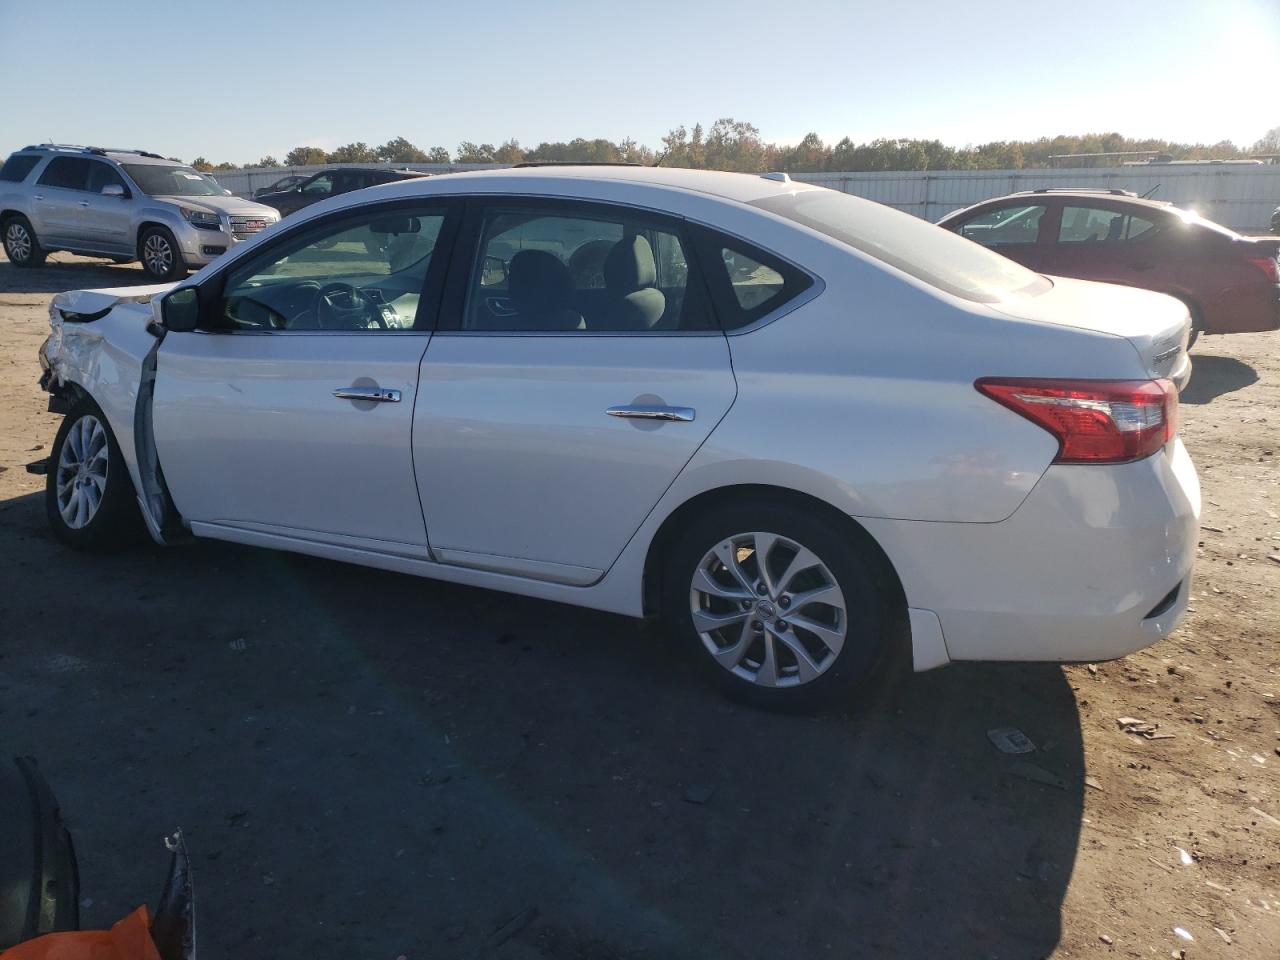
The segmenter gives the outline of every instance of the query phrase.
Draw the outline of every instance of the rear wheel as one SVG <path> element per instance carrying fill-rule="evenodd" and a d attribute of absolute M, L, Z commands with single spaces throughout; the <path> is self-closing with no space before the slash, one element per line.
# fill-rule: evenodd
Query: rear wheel
<path fill-rule="evenodd" d="M 3 233 L 3 243 L 6 255 L 12 264 L 17 267 L 37 267 L 44 263 L 47 255 L 40 245 L 28 220 L 20 215 L 15 215 L 4 222 Z"/>
<path fill-rule="evenodd" d="M 161 281 L 169 281 L 181 279 L 187 272 L 187 267 L 173 235 L 166 227 L 149 227 L 143 231 L 139 238 L 139 254 L 144 270 L 151 278 Z"/>
<path fill-rule="evenodd" d="M 886 648 L 892 594 L 878 560 L 860 539 L 791 504 L 763 500 L 727 505 L 700 517 L 678 537 L 669 555 L 663 590 L 664 618 L 710 680 L 735 699 L 766 709 L 810 711 L 850 697 L 860 684 L 869 679 Z"/>
<path fill-rule="evenodd" d="M 46 478 L 46 513 L 53 533 L 66 544 L 86 551 L 107 552 L 133 545 L 140 540 L 143 529 L 131 479 L 115 438 L 101 410 L 91 401 L 86 400 L 79 403 L 65 418 L 55 438 Z"/>

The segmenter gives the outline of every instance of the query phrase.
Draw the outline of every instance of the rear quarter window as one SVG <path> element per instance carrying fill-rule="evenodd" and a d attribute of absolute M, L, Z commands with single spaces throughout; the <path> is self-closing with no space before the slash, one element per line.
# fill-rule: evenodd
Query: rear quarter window
<path fill-rule="evenodd" d="M 947 293 L 976 302 L 998 302 L 1013 294 L 1037 294 L 1052 287 L 1048 280 L 1017 263 L 949 231 L 892 208 L 835 191 L 821 188 L 783 194 L 755 201 L 753 205 L 824 234 Z"/>
<path fill-rule="evenodd" d="M 0 181 L 7 182 L 22 182 L 41 159 L 38 155 L 15 155 L 9 157 L 0 169 Z"/>
<path fill-rule="evenodd" d="M 730 331 L 747 326 L 775 312 L 797 298 L 813 285 L 813 277 L 773 254 L 737 238 L 728 236 L 701 226 L 694 232 L 699 260 L 704 269 L 719 321 L 723 329 Z"/>

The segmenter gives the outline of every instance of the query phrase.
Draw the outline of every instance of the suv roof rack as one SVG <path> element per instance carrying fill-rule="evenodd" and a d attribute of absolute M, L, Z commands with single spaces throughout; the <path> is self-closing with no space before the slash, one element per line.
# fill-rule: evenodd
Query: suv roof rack
<path fill-rule="evenodd" d="M 1135 197 L 1139 196 L 1136 192 L 1115 188 L 1084 188 L 1062 187 L 1048 187 L 1035 189 L 1026 192 L 1036 194 L 1055 193 L 1059 192 L 1070 193 L 1087 193 Z"/>
<path fill-rule="evenodd" d="M 514 164 L 512 168 L 523 168 L 569 166 L 612 166 L 639 167 L 644 165 L 633 161 L 586 161 L 564 160 L 556 160 L 552 161 L 525 161 Z"/>
<path fill-rule="evenodd" d="M 117 154 L 130 154 L 159 159 L 165 159 L 159 154 L 138 149 L 110 148 L 72 144 L 50 143 L 27 145 L 21 150 L 26 151 L 42 150 L 87 153 L 104 156 L 110 153 Z"/>

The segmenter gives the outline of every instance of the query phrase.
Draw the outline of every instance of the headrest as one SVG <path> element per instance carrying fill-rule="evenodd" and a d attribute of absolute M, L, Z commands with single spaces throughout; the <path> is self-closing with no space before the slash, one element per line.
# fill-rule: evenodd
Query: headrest
<path fill-rule="evenodd" d="M 508 282 L 509 294 L 518 309 L 523 311 L 556 309 L 570 306 L 573 301 L 573 284 L 570 272 L 560 259 L 547 251 L 532 249 L 517 252 L 510 261 Z"/>
<path fill-rule="evenodd" d="M 626 294 L 647 287 L 655 287 L 657 279 L 656 264 L 650 244 L 644 236 L 638 234 L 617 242 L 605 260 L 603 270 L 606 287 L 616 293 Z"/>

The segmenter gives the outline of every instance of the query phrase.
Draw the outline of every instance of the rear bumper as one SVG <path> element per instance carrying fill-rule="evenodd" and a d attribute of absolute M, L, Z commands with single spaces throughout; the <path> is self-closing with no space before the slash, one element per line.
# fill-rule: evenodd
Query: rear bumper
<path fill-rule="evenodd" d="M 1280 285 L 1268 283 L 1253 283 L 1223 292 L 1212 302 L 1204 307 L 1204 332 L 1212 334 L 1255 332 L 1264 332 L 1280 329 Z"/>
<path fill-rule="evenodd" d="M 999 523 L 938 523 L 868 519 L 860 521 L 883 547 L 898 571 L 911 609 L 936 614 L 949 660 L 1094 661 L 1123 656 L 1171 633 L 1185 614 L 1197 541 L 1201 494 L 1194 466 L 1179 439 L 1159 453 L 1136 463 L 1110 466 L 1058 465 L 1050 467 L 1014 515 Z"/>

